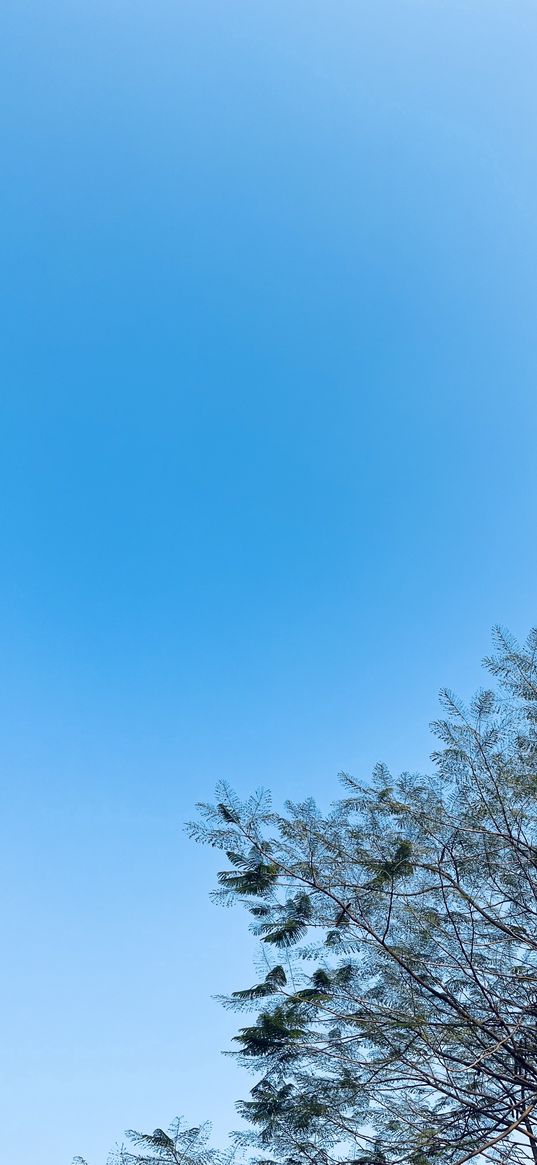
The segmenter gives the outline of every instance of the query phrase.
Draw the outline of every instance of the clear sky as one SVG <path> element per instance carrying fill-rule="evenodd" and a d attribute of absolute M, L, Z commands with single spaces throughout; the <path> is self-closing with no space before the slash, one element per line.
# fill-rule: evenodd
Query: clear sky
<path fill-rule="evenodd" d="M 523 635 L 536 617 L 537 6 L 528 0 L 3 0 L 0 19 L 1 233 L 1 406 L 2 838 L 0 1159 L 12 1165 L 68 1165 L 75 1152 L 97 1165 L 125 1126 L 153 1128 L 183 1111 L 193 1121 L 213 1116 L 218 1136 L 234 1123 L 233 1102 L 249 1085 L 221 1052 L 235 1025 L 210 996 L 248 984 L 253 971 L 244 919 L 208 903 L 216 860 L 186 841 L 181 824 L 223 776 L 244 793 L 264 783 L 279 797 L 315 793 L 325 805 L 336 792 L 338 769 L 365 776 L 378 758 L 398 768 L 425 766 L 439 685 L 471 692 L 495 621 Z"/>

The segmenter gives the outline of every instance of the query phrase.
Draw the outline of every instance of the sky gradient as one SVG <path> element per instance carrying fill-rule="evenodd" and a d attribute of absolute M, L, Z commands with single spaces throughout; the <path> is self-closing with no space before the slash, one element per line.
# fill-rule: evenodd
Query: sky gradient
<path fill-rule="evenodd" d="M 537 11 L 534 2 L 486 0 L 189 0 L 4 0 L 0 17 L 1 245 L 0 405 L 2 696 L 2 896 L 0 1156 L 12 1165 L 68 1165 L 76 1152 L 98 1165 L 124 1128 L 166 1126 L 175 1114 L 213 1119 L 217 1137 L 234 1125 L 233 1103 L 250 1083 L 219 1051 L 229 1045 L 235 1021 L 210 997 L 249 984 L 253 955 L 243 919 L 208 902 L 217 861 L 187 841 L 182 824 L 222 777 L 244 792 L 267 784 L 279 799 L 314 793 L 324 805 L 336 794 L 339 769 L 365 777 L 378 759 L 398 769 L 427 766 L 437 689 L 445 684 L 466 695 L 482 681 L 480 663 L 496 621 L 523 635 L 536 620 L 536 567 Z"/>

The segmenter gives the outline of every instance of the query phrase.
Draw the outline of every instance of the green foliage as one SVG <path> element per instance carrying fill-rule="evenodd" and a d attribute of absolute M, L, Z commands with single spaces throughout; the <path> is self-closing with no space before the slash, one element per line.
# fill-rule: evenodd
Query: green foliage
<path fill-rule="evenodd" d="M 241 1045 L 242 1055 L 249 1057 L 271 1057 L 281 1064 L 290 1060 L 296 1054 L 294 1045 L 306 1037 L 307 1033 L 300 1023 L 301 1015 L 299 1008 L 292 1004 L 279 1004 L 269 1011 L 261 1012 L 254 1026 L 242 1028 L 234 1039 Z"/>
<path fill-rule="evenodd" d="M 120 1146 L 111 1155 L 109 1165 L 229 1165 L 231 1155 L 225 1156 L 209 1146 L 210 1127 L 207 1123 L 196 1127 L 187 1127 L 181 1119 L 177 1119 L 167 1131 L 157 1127 L 150 1135 L 131 1130 L 126 1133 L 128 1144 Z"/>
<path fill-rule="evenodd" d="M 255 1165 L 462 1165 L 475 1156 L 492 1165 L 537 1165 L 537 630 L 523 647 L 497 629 L 494 653 L 486 662 L 497 689 L 479 691 L 467 709 L 449 690 L 442 693 L 443 716 L 432 726 L 439 742 L 429 776 L 405 772 L 397 778 L 380 764 L 366 784 L 342 773 L 343 796 L 324 815 L 310 798 L 276 813 L 266 792 L 260 791 L 243 803 L 225 784 L 218 788 L 215 806 L 203 805 L 191 831 L 193 838 L 221 850 L 228 863 L 218 876 L 217 901 L 238 904 L 250 914 L 252 931 L 260 940 L 260 981 L 224 999 L 226 1007 L 254 1013 L 234 1038 L 239 1061 L 257 1077 L 249 1097 L 236 1106 L 247 1127 L 234 1136 L 235 1151 Z M 227 1165 L 231 1158 L 208 1147 L 208 1127 L 188 1128 L 179 1120 L 166 1132 L 128 1133 L 108 1165 Z"/>
<path fill-rule="evenodd" d="M 278 965 L 271 969 L 267 974 L 263 982 L 252 987 L 238 991 L 232 993 L 232 999 L 238 1003 L 243 1002 L 250 1002 L 256 999 L 275 994 L 279 988 L 286 985 L 286 976 L 283 967 Z"/>
<path fill-rule="evenodd" d="M 255 987 L 236 992 L 226 1002 L 230 1007 L 260 1009 L 254 1022 L 237 1033 L 238 1058 L 259 1076 L 250 1098 L 238 1107 L 251 1128 L 239 1136 L 239 1145 L 287 1165 L 329 1165 L 336 1161 L 366 1165 L 456 1165 L 480 1153 L 491 1162 L 537 1160 L 533 1120 L 537 1096 L 537 631 L 523 648 L 501 631 L 495 633 L 495 653 L 486 663 L 498 689 L 478 692 L 468 709 L 448 690 L 441 695 L 445 714 L 432 727 L 440 742 L 430 776 L 405 773 L 395 778 L 381 765 L 365 785 L 343 773 L 343 795 L 324 816 L 310 799 L 277 813 L 263 792 L 242 804 L 226 786 L 219 787 L 217 806 L 203 806 L 191 833 L 199 840 L 223 850 L 230 865 L 219 874 L 219 899 L 243 903 L 269 962 L 272 948 L 285 952 L 285 967 L 275 965 Z"/>
<path fill-rule="evenodd" d="M 269 893 L 277 878 L 278 870 L 274 864 L 265 860 L 254 848 L 246 856 L 230 850 L 225 854 L 233 866 L 242 872 L 236 873 L 231 870 L 221 871 L 218 876 L 219 883 L 226 890 L 236 894 L 263 897 Z"/>

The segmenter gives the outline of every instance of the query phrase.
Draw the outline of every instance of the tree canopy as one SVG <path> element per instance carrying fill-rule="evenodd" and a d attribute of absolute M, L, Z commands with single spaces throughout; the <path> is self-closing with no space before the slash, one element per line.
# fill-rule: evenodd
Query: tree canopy
<path fill-rule="evenodd" d="M 194 837 L 226 852 L 227 866 L 219 875 L 218 898 L 241 902 L 250 914 L 263 954 L 264 972 L 256 983 L 234 992 L 226 1006 L 256 1013 L 234 1037 L 239 1057 L 258 1077 L 249 1097 L 238 1106 L 252 1130 L 242 1138 L 260 1155 L 295 1165 L 344 1161 L 459 1165 L 479 1153 L 491 1160 L 537 1158 L 537 932 L 537 631 L 523 648 L 497 630 L 494 655 L 485 662 L 497 689 L 478 692 L 468 709 L 448 691 L 441 694 L 445 715 L 432 726 L 439 743 L 431 776 L 404 773 L 396 779 L 380 764 L 367 784 L 342 774 L 343 795 L 325 815 L 309 800 L 275 811 L 266 792 L 241 803 L 227 786 L 219 787 L 217 804 L 201 806 L 201 820 L 191 827 Z"/>
<path fill-rule="evenodd" d="M 152 1133 L 143 1133 L 133 1130 L 127 1130 L 125 1143 L 118 1145 L 108 1158 L 108 1165 L 230 1165 L 231 1152 L 223 1153 L 210 1146 L 211 1125 L 207 1122 L 199 1126 L 189 1127 L 182 1118 L 176 1118 L 167 1131 L 157 1127 Z M 86 1161 L 81 1157 L 75 1157 L 71 1165 L 87 1165 Z"/>
<path fill-rule="evenodd" d="M 195 839 L 221 849 L 227 858 L 215 895 L 222 902 L 238 902 L 248 911 L 260 947 L 257 982 L 241 986 L 224 1004 L 245 1015 L 235 1038 L 236 1055 L 256 1078 L 250 1093 L 237 1107 L 246 1124 L 235 1143 L 251 1160 L 289 1165 L 462 1165 L 477 1155 L 492 1163 L 537 1161 L 537 630 L 522 648 L 502 631 L 495 631 L 495 652 L 486 662 L 494 687 L 477 693 L 468 709 L 448 691 L 441 694 L 445 714 L 432 726 L 438 742 L 429 776 L 406 772 L 395 778 L 380 764 L 366 783 L 342 774 L 342 795 L 325 814 L 309 799 L 277 811 L 264 791 L 242 803 L 226 785 L 219 787 L 214 805 L 203 805 L 190 831 Z M 170 1165 L 195 1158 L 158 1129 L 118 1157 L 118 1165 Z"/>
<path fill-rule="evenodd" d="M 209 1145 L 210 1127 L 208 1123 L 194 1127 L 188 1127 L 182 1119 L 178 1117 L 167 1131 L 157 1127 L 150 1135 L 130 1130 L 126 1134 L 128 1144 L 120 1146 L 112 1155 L 109 1165 L 224 1165 L 228 1160 L 228 1155 L 220 1153 Z"/>

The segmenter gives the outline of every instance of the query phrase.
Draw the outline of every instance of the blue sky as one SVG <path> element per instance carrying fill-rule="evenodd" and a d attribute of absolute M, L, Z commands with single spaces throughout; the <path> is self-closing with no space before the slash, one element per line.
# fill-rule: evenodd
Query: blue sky
<path fill-rule="evenodd" d="M 253 958 L 243 919 L 208 903 L 216 861 L 187 842 L 181 825 L 222 776 L 243 792 L 268 784 L 278 798 L 314 793 L 325 805 L 336 792 L 340 768 L 364 777 L 379 758 L 398 768 L 425 766 L 431 746 L 427 728 L 442 683 L 468 694 L 481 680 L 479 662 L 496 621 L 523 635 L 535 619 L 537 157 L 536 8 L 532 1 L 312 0 L 128 0 L 3 0 L 0 43 L 2 162 L 0 400 L 2 696 L 2 1019 L 0 1155 L 14 1165 L 68 1165 L 74 1152 L 99 1165 L 122 1128 L 164 1126 L 176 1113 L 213 1118 L 218 1137 L 234 1124 L 233 1102 L 249 1084 L 221 1052 L 235 1026 L 211 996 L 249 983 Z"/>

